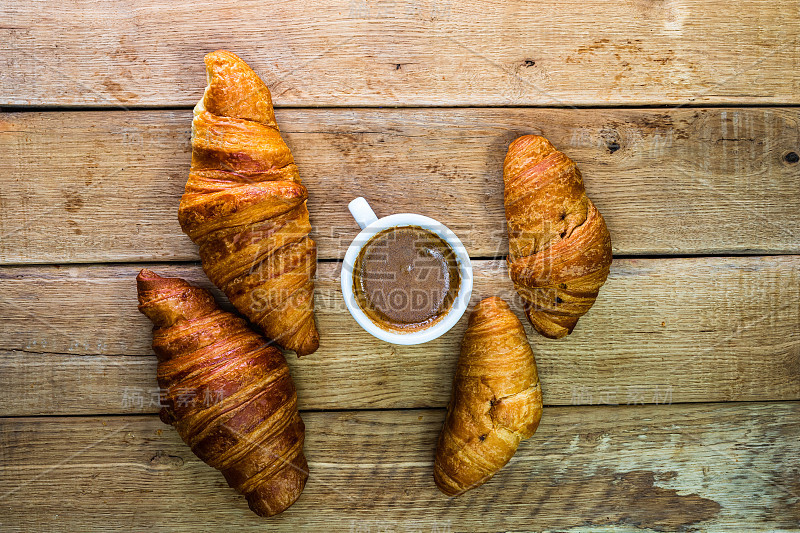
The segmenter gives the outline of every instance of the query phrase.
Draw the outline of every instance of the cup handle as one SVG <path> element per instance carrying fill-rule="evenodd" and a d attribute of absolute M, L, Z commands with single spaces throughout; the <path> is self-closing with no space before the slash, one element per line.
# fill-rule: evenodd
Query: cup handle
<path fill-rule="evenodd" d="M 370 224 L 378 220 L 378 219 L 374 212 L 366 200 L 362 197 L 357 197 L 348 204 L 348 207 L 353 217 L 360 227 L 362 229 L 363 229 Z"/>

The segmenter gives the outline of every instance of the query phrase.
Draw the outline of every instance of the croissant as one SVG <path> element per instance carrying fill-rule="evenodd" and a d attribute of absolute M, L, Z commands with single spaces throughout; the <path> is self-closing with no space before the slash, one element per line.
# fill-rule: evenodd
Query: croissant
<path fill-rule="evenodd" d="M 537 331 L 548 338 L 561 338 L 572 332 L 579 318 L 591 308 L 608 276 L 612 258 L 611 240 L 603 217 L 586 194 L 581 174 L 575 163 L 543 137 L 527 135 L 517 138 L 510 146 L 504 163 L 505 207 L 509 237 L 509 272 L 516 289 L 524 301 L 527 317 Z"/>
<path fill-rule="evenodd" d="M 281 352 L 247 327 L 244 320 L 219 308 L 211 294 L 178 278 L 163 278 L 148 270 L 142 270 L 137 278 L 139 310 L 153 322 L 153 348 L 158 358 L 157 380 L 164 394 L 160 416 L 162 421 L 175 427 L 183 440 L 201 460 L 222 472 L 230 486 L 245 496 L 251 509 L 260 516 L 270 516 L 280 513 L 293 504 L 303 491 L 308 475 L 308 467 L 303 451 L 305 428 L 297 409 L 297 396 L 286 361 Z"/>
<path fill-rule="evenodd" d="M 306 202 L 308 194 L 300 179 L 291 152 L 282 138 L 275 119 L 269 89 L 246 63 L 228 51 L 217 51 L 205 55 L 208 83 L 203 97 L 195 107 L 192 128 L 192 159 L 189 177 L 179 206 L 179 221 L 184 232 L 198 245 L 203 268 L 211 281 L 224 291 L 233 305 L 269 338 L 300 356 L 310 354 L 318 348 L 319 338 L 314 319 L 314 277 L 316 269 L 316 245 L 308 236 L 311 229 Z"/>
<path fill-rule="evenodd" d="M 448 406 L 447 414 L 437 445 L 434 468 L 434 480 L 441 491 L 450 496 L 458 495 L 487 481 L 511 459 L 521 441 L 532 436 L 538 427 L 542 411 L 542 397 L 535 360 L 522 325 L 505 301 L 497 297 L 482 300 L 472 312 L 462 344 L 454 380 L 452 398 Z"/>

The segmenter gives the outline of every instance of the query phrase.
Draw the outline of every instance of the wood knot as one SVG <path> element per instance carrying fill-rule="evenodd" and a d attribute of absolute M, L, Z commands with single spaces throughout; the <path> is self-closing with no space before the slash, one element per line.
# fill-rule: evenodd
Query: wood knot
<path fill-rule="evenodd" d="M 180 457 L 167 454 L 162 451 L 157 451 L 155 455 L 148 461 L 148 468 L 151 470 L 156 470 L 160 471 L 165 470 L 172 470 L 180 468 L 184 465 L 184 460 Z"/>

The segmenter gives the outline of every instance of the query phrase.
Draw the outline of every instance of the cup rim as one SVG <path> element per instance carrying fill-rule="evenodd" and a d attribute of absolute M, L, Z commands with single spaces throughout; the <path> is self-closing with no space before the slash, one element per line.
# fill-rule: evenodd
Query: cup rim
<path fill-rule="evenodd" d="M 473 287 L 473 272 L 471 262 L 465 247 L 455 233 L 440 222 L 427 216 L 411 213 L 399 213 L 377 219 L 365 227 L 350 244 L 343 260 L 340 279 L 343 298 L 350 313 L 360 326 L 375 337 L 386 342 L 399 345 L 414 345 L 426 343 L 439 337 L 451 329 L 460 319 L 468 307 Z M 378 326 L 369 318 L 356 301 L 353 291 L 353 268 L 356 260 L 363 247 L 375 234 L 386 229 L 407 226 L 418 226 L 431 232 L 442 238 L 455 253 L 459 266 L 460 281 L 459 292 L 447 314 L 432 325 L 422 330 L 406 333 L 398 333 L 386 330 Z"/>

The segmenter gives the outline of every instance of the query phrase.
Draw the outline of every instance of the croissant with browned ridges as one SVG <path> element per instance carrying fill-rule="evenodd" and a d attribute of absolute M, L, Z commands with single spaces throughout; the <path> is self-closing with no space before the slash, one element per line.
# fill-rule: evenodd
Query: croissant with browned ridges
<path fill-rule="evenodd" d="M 158 358 L 158 382 L 164 394 L 161 420 L 174 426 L 184 441 L 201 460 L 221 471 L 231 487 L 245 495 L 251 509 L 263 517 L 280 513 L 293 504 L 303 491 L 308 475 L 308 467 L 303 451 L 305 428 L 297 409 L 296 391 L 285 359 L 280 351 L 247 327 L 244 320 L 219 308 L 211 294 L 178 278 L 163 278 L 148 270 L 142 270 L 137 278 L 139 308 L 153 323 L 153 348 Z"/>
<path fill-rule="evenodd" d="M 509 236 L 509 272 L 516 289 L 525 302 L 526 314 L 532 325 L 543 335 L 550 338 L 561 338 L 571 333 L 579 319 L 591 308 L 608 276 L 612 258 L 611 240 L 603 217 L 586 194 L 581 174 L 574 162 L 543 137 L 526 134 L 510 144 L 504 165 L 505 195 L 504 199 Z"/>
<path fill-rule="evenodd" d="M 195 109 L 192 130 L 192 159 L 190 173 L 179 208 L 179 220 L 182 228 L 199 247 L 203 268 L 210 280 L 223 290 L 233 305 L 269 338 L 300 356 L 310 354 L 318 348 L 319 338 L 314 318 L 314 277 L 316 269 L 316 245 L 308 236 L 311 229 L 306 202 L 308 194 L 300 179 L 291 152 L 282 138 L 275 119 L 269 89 L 246 63 L 229 51 L 216 51 L 205 56 L 209 84 Z"/>
<path fill-rule="evenodd" d="M 450 496 L 454 496 L 485 483 L 513 457 L 520 442 L 532 436 L 538 427 L 542 412 L 542 395 L 535 360 L 522 324 L 506 303 L 497 296 L 481 301 L 472 312 L 463 341 L 454 380 L 452 396 L 437 446 L 434 469 L 434 479 L 441 491 Z"/>

